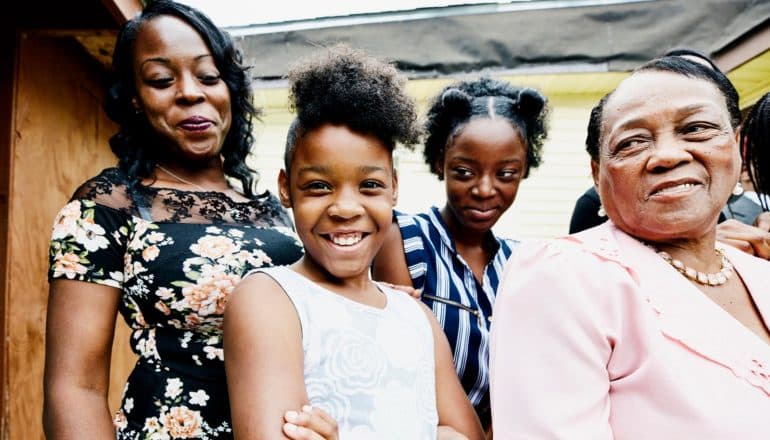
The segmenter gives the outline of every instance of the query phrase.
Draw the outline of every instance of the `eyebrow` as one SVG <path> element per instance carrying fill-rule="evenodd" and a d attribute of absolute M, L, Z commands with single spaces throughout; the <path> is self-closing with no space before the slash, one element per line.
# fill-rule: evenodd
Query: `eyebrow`
<path fill-rule="evenodd" d="M 299 169 L 298 174 L 310 173 L 329 174 L 329 167 L 321 165 L 309 165 Z M 381 172 L 379 171 L 386 172 L 388 171 L 385 167 L 365 165 L 359 167 L 359 171 L 364 173 Z"/>
<path fill-rule="evenodd" d="M 706 104 L 691 104 L 677 109 L 677 113 L 686 117 L 705 109 L 709 108 L 710 106 Z M 614 128 L 617 129 L 625 129 L 631 127 L 636 127 L 640 125 L 643 125 L 647 118 L 635 118 L 626 121 Z"/>
<path fill-rule="evenodd" d="M 455 160 L 474 163 L 478 163 L 478 160 L 468 157 L 462 156 L 458 156 L 451 159 Z M 507 159 L 503 159 L 497 163 L 519 163 L 524 162 L 520 159 L 516 158 L 511 158 Z"/>
<path fill-rule="evenodd" d="M 140 67 L 143 67 L 147 63 L 153 62 L 163 64 L 170 64 L 171 60 L 165 57 L 154 57 L 143 60 L 140 64 Z M 214 57 L 210 54 L 202 54 L 193 58 L 194 61 L 198 61 L 204 58 L 209 57 Z"/>

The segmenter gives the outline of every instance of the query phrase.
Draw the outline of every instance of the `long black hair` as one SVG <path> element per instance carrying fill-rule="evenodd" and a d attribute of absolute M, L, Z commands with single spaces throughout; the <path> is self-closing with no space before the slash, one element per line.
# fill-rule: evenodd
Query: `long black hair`
<path fill-rule="evenodd" d="M 160 139 L 156 131 L 151 127 L 144 114 L 135 112 L 132 100 L 136 95 L 133 59 L 135 42 L 142 24 L 159 16 L 173 16 L 185 22 L 199 34 L 212 54 L 215 63 L 230 93 L 231 99 L 232 125 L 225 138 L 222 152 L 224 173 L 241 181 L 245 195 L 254 197 L 255 172 L 246 164 L 245 160 L 254 142 L 252 130 L 254 120 L 259 118 L 261 111 L 254 108 L 248 67 L 242 66 L 242 54 L 228 34 L 219 28 L 204 14 L 196 9 L 172 0 L 156 0 L 148 3 L 141 13 L 126 23 L 119 32 L 113 53 L 112 68 L 113 77 L 104 102 L 104 107 L 108 116 L 119 125 L 119 131 L 110 138 L 111 149 L 119 160 L 118 166 L 126 173 L 131 184 L 150 176 L 159 159 L 157 149 Z"/>

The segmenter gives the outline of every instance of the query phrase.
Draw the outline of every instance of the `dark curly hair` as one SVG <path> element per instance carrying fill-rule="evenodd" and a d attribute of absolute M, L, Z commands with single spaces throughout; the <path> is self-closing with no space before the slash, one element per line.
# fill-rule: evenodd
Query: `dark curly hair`
<path fill-rule="evenodd" d="M 261 113 L 252 103 L 251 82 L 247 67 L 242 65 L 242 55 L 229 35 L 218 27 L 203 13 L 193 8 L 171 0 L 155 0 L 149 2 L 140 14 L 127 22 L 119 32 L 113 54 L 112 69 L 113 77 L 105 98 L 104 107 L 108 116 L 119 125 L 119 131 L 110 138 L 111 149 L 119 160 L 118 166 L 126 173 L 132 186 L 141 179 L 151 176 L 161 153 L 157 147 L 162 141 L 157 133 L 151 126 L 143 113 L 137 113 L 131 101 L 137 95 L 134 72 L 134 45 L 143 23 L 160 16 L 173 16 L 185 22 L 199 34 L 211 52 L 216 66 L 230 93 L 231 99 L 232 125 L 226 136 L 221 153 L 225 174 L 241 181 L 245 195 L 254 197 L 255 172 L 244 162 L 254 142 L 253 121 L 258 120 Z"/>
<path fill-rule="evenodd" d="M 531 168 L 537 168 L 542 162 L 542 147 L 547 135 L 547 124 L 548 110 L 546 98 L 537 91 L 530 88 L 520 88 L 500 80 L 483 77 L 476 80 L 458 82 L 445 87 L 433 100 L 427 115 L 426 128 L 428 136 L 425 143 L 424 158 L 432 173 L 443 179 L 441 172 L 438 168 L 447 148 L 462 129 L 472 118 L 482 118 L 503 117 L 518 131 L 526 142 L 527 150 L 527 165 L 523 177 L 527 177 Z"/>
<path fill-rule="evenodd" d="M 297 141 L 307 132 L 325 124 L 345 125 L 355 132 L 372 135 L 382 141 L 392 152 L 398 142 L 409 148 L 419 142 L 421 132 L 418 124 L 415 102 L 405 91 L 406 77 L 399 73 L 392 63 L 370 56 L 361 50 L 339 44 L 320 51 L 294 65 L 288 72 L 290 109 L 297 114 L 288 132 L 284 159 L 286 171 L 290 170 L 290 164 Z"/>
<path fill-rule="evenodd" d="M 738 93 L 726 75 L 719 70 L 715 70 L 700 63 L 678 56 L 665 56 L 647 62 L 632 71 L 632 75 L 639 72 L 654 71 L 669 72 L 688 77 L 707 81 L 713 84 L 723 95 L 730 118 L 731 125 L 734 130 L 740 126 L 741 118 Z M 606 103 L 614 92 L 610 92 L 602 98 L 596 106 L 592 109 L 589 120 L 586 139 L 586 150 L 593 161 L 599 162 L 599 154 L 602 134 L 603 112 Z"/>
<path fill-rule="evenodd" d="M 751 181 L 757 193 L 770 194 L 770 92 L 760 98 L 754 105 L 747 115 L 743 123 L 741 132 L 744 161 Z M 762 208 L 766 211 L 769 209 L 766 198 L 760 198 Z"/>

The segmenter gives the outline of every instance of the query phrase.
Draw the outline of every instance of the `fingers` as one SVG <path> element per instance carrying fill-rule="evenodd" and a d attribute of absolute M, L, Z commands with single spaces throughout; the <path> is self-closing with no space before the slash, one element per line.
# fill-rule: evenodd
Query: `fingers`
<path fill-rule="evenodd" d="M 753 226 L 747 225 L 733 220 L 729 220 L 717 226 L 717 239 L 721 242 L 731 245 L 743 251 L 764 259 L 770 259 L 770 232 Z"/>
<path fill-rule="evenodd" d="M 422 296 L 422 289 L 415 289 L 413 286 L 392 284 L 385 282 L 379 282 L 395 290 L 399 290 L 408 294 L 412 297 L 418 299 Z"/>
<path fill-rule="evenodd" d="M 720 242 L 734 247 L 742 251 L 752 255 L 755 255 L 754 249 L 751 244 L 747 241 L 742 240 L 726 239 L 719 239 Z"/>
<path fill-rule="evenodd" d="M 764 231 L 770 231 L 770 212 L 762 212 L 755 220 L 755 226 Z"/>
<path fill-rule="evenodd" d="M 287 411 L 284 416 L 286 422 L 283 426 L 284 434 L 291 439 L 296 440 L 336 440 L 338 437 L 338 429 L 336 421 L 321 409 L 315 408 L 305 404 L 301 412 L 293 411 Z"/>

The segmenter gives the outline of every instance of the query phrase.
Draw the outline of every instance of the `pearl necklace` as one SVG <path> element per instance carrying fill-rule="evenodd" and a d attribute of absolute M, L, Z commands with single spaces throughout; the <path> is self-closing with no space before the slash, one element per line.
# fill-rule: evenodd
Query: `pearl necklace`
<path fill-rule="evenodd" d="M 206 189 L 199 185 L 188 180 L 182 178 L 159 164 L 156 164 L 156 167 L 162 170 L 166 173 L 180 182 L 192 186 L 196 188 L 202 192 L 212 192 L 213 190 Z"/>
<path fill-rule="evenodd" d="M 719 248 L 715 248 L 715 253 L 721 258 L 721 267 L 719 271 L 715 273 L 703 273 L 685 265 L 681 260 L 675 259 L 668 253 L 664 251 L 657 251 L 657 254 L 661 256 L 664 260 L 689 279 L 703 285 L 712 286 L 720 286 L 726 283 L 730 277 L 734 274 L 734 267 L 725 255 L 723 250 Z"/>

